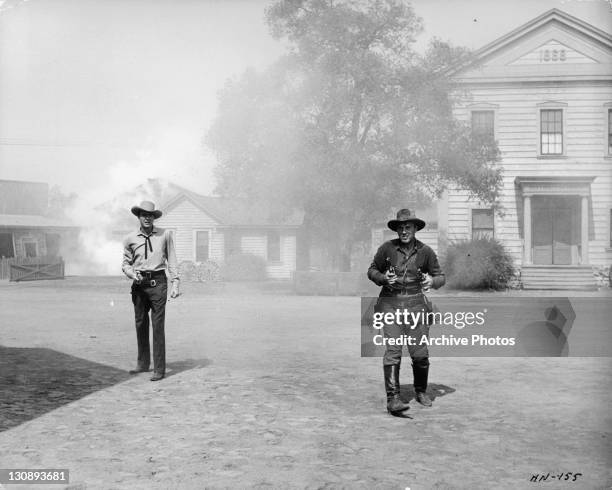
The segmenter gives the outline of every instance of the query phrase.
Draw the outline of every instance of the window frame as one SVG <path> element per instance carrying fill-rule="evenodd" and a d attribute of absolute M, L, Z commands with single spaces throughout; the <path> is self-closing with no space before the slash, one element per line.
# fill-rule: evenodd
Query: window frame
<path fill-rule="evenodd" d="M 474 103 L 467 106 L 469 120 L 470 130 L 472 130 L 472 112 L 482 112 L 489 111 L 493 112 L 493 137 L 494 141 L 498 142 L 498 118 L 499 104 L 495 104 L 486 102 L 481 102 L 477 103 Z"/>
<path fill-rule="evenodd" d="M 565 158 L 567 155 L 567 103 L 552 101 L 548 101 L 543 103 L 537 104 L 536 118 L 537 120 L 537 135 L 536 137 L 537 157 L 543 159 L 552 159 Z M 542 153 L 542 111 L 561 111 L 561 153 Z"/>
<path fill-rule="evenodd" d="M 211 228 L 198 228 L 193 230 L 193 262 L 203 262 L 207 261 L 211 259 L 212 232 Z M 198 232 L 206 232 L 208 236 L 208 242 L 207 246 L 208 256 L 205 260 L 198 260 L 198 254 L 197 256 L 198 246 Z"/>
<path fill-rule="evenodd" d="M 469 217 L 470 215 L 470 235 L 472 240 L 478 238 L 474 233 L 475 230 L 474 225 L 474 216 L 475 212 L 482 211 L 486 211 L 491 213 L 492 222 L 490 230 L 492 231 L 490 237 L 494 239 L 495 237 L 495 210 L 491 207 L 477 207 L 472 209 L 471 207 Z M 477 230 L 489 230 L 489 228 L 477 228 Z"/>
<path fill-rule="evenodd" d="M 27 239 L 22 239 L 22 246 L 25 258 L 35 258 L 40 257 L 39 245 L 37 240 L 32 238 L 25 238 Z M 30 256 L 27 252 L 27 245 L 33 245 L 35 249 L 35 255 Z"/>
<path fill-rule="evenodd" d="M 488 136 L 489 132 L 475 132 L 474 127 L 474 115 L 478 113 L 485 114 L 491 114 L 491 123 L 492 125 L 490 134 L 495 141 L 496 127 L 495 114 L 495 110 L 489 109 L 481 108 L 479 109 L 470 109 L 470 123 L 472 135 L 484 136 Z"/>

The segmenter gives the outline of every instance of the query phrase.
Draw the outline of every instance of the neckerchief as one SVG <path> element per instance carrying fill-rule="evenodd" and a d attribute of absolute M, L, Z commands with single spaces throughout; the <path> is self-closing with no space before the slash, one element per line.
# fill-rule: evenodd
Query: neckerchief
<path fill-rule="evenodd" d="M 141 236 L 145 238 L 145 244 L 144 242 L 145 250 L 145 261 L 148 257 L 148 251 L 149 251 L 153 252 L 152 245 L 150 238 L 151 234 L 153 234 L 153 230 L 152 230 L 150 235 L 144 235 L 144 233 L 139 233 L 138 236 Z"/>

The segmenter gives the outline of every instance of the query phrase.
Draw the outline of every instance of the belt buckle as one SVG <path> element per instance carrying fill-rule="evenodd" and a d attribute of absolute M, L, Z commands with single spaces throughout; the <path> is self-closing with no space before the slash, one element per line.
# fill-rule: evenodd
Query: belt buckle
<path fill-rule="evenodd" d="M 150 281 L 150 285 L 151 287 L 155 287 L 157 283 L 155 279 L 151 279 Z"/>

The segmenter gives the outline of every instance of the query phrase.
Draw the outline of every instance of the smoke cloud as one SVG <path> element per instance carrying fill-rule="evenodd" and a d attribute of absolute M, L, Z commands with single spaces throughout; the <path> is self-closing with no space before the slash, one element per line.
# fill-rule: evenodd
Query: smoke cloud
<path fill-rule="evenodd" d="M 203 152 L 199 139 L 185 132 L 173 131 L 152 140 L 132 158 L 119 160 L 107 169 L 109 185 L 77 192 L 78 197 L 66 212 L 68 218 L 80 228 L 77 246 L 66 246 L 62 252 L 66 263 L 66 275 L 121 275 L 122 245 L 123 236 L 138 226 L 137 220 L 130 212 L 130 208 L 144 200 L 154 201 L 158 208 L 162 205 L 170 183 L 181 185 L 202 193 L 208 193 L 212 187 L 212 159 Z"/>

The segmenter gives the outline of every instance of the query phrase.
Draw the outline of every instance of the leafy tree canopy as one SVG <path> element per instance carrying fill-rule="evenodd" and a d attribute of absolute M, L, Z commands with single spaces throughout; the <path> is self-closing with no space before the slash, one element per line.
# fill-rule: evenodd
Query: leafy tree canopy
<path fill-rule="evenodd" d="M 207 142 L 216 151 L 219 163 L 216 169 L 220 194 L 269 201 L 278 209 L 297 207 L 304 209 L 306 226 L 317 236 L 323 237 L 336 254 L 344 256 L 344 270 L 354 241 L 367 238 L 371 226 L 385 220 L 391 209 L 405 206 L 406 202 L 425 202 L 453 184 L 464 188 L 481 201 L 495 204 L 501 183 L 500 170 L 494 166 L 499 153 L 494 142 L 474 139 L 468 128 L 452 117 L 452 101 L 444 70 L 467 52 L 434 39 L 423 56 L 411 48 L 423 25 L 409 3 L 402 0 L 280 0 L 267 9 L 266 18 L 273 36 L 288 43 L 288 52 L 264 72 L 247 71 L 238 79 L 229 81 L 220 94 L 218 114 L 207 136 Z"/>

